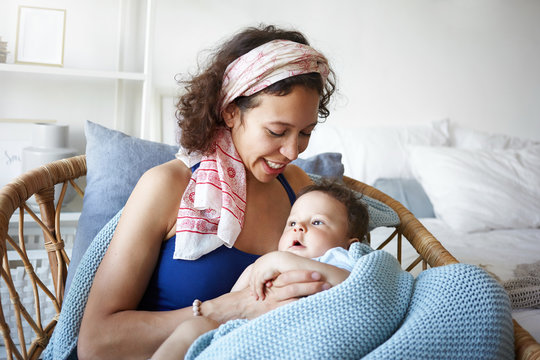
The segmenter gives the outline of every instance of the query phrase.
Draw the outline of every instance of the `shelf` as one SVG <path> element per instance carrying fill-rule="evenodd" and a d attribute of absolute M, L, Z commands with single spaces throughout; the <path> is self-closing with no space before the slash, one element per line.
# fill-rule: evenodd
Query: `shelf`
<path fill-rule="evenodd" d="M 130 80 L 143 81 L 147 79 L 145 73 L 126 72 L 91 70 L 73 69 L 60 67 L 33 65 L 11 64 L 0 64 L 0 72 L 13 72 L 26 73 L 43 74 L 63 76 L 74 77 L 101 78 L 104 79 L 113 79 Z"/>
<path fill-rule="evenodd" d="M 81 214 L 81 212 L 74 212 L 62 211 L 60 215 L 60 219 L 62 222 L 77 223 Z M 17 225 L 19 221 L 19 213 L 17 210 L 10 219 L 10 225 Z M 24 218 L 24 223 L 27 224 L 35 223 L 34 219 L 29 214 L 25 213 Z M 38 218 L 39 216 L 39 210 L 33 210 L 37 212 Z"/>

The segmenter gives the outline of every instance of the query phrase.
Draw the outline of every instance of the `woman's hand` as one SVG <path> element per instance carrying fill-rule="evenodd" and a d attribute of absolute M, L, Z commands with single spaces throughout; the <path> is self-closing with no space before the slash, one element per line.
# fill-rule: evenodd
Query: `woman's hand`
<path fill-rule="evenodd" d="M 251 291 L 248 287 L 242 290 L 222 295 L 215 299 L 203 302 L 201 309 L 202 314 L 211 318 L 221 323 L 234 319 L 243 318 L 252 319 L 281 306 L 297 300 L 302 297 L 310 295 L 329 289 L 331 285 L 323 280 L 321 275 L 317 272 L 302 270 L 295 270 L 282 273 L 274 280 L 272 287 L 268 289 L 265 301 L 257 301 L 255 297 L 251 295 Z"/>
<path fill-rule="evenodd" d="M 257 300 L 265 300 L 266 294 L 273 285 L 273 281 L 281 274 L 288 273 L 295 270 L 311 271 L 300 273 L 301 283 L 305 280 L 301 277 L 307 274 L 311 277 L 307 281 L 317 280 L 316 281 L 322 280 L 320 274 L 325 274 L 326 268 L 319 262 L 303 257 L 294 254 L 286 251 L 274 251 L 263 256 L 256 260 L 252 265 L 249 278 L 249 286 L 253 294 Z M 285 287 L 289 291 L 296 291 L 289 286 L 295 283 L 294 278 L 288 282 L 287 277 L 283 277 L 281 287 Z M 313 279 L 314 273 L 317 278 Z"/>

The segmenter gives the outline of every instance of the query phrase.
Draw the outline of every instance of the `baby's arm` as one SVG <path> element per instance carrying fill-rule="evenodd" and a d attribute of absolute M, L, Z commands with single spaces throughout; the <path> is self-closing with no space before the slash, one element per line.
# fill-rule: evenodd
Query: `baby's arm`
<path fill-rule="evenodd" d="M 219 323 L 209 318 L 202 316 L 196 316 L 181 323 L 174 331 L 161 345 L 151 358 L 151 360 L 183 359 L 192 343 L 201 335 L 209 331 L 218 327 Z"/>
<path fill-rule="evenodd" d="M 253 263 L 244 269 L 244 270 L 237 280 L 233 287 L 232 286 L 231 292 L 243 290 L 249 286 L 249 281 L 251 273 L 253 267 Z"/>
<path fill-rule="evenodd" d="M 265 284 L 270 281 L 274 280 L 277 276 L 284 272 L 292 270 L 307 270 L 319 272 L 325 278 L 327 282 L 334 286 L 345 280 L 349 276 L 350 272 L 341 268 L 297 255 L 284 251 L 274 251 L 261 257 L 254 263 L 244 271 L 240 278 L 248 271 L 247 277 L 249 277 L 249 285 L 257 299 L 260 298 L 264 299 L 265 295 Z"/>

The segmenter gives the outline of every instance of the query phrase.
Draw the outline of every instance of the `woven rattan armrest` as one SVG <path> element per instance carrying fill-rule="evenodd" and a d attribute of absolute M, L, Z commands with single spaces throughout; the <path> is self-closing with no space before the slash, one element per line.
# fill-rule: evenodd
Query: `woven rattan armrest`
<path fill-rule="evenodd" d="M 69 183 L 82 196 L 82 191 L 73 180 L 86 175 L 86 157 L 82 155 L 42 166 L 20 176 L 0 190 L 0 254 L 2 261 L 1 277 L 11 300 L 11 307 L 5 310 L 0 303 L 0 325 L 3 337 L 3 344 L 8 358 L 37 359 L 48 342 L 57 320 L 57 315 L 47 324 L 43 324 L 41 309 L 43 305 L 40 297 L 44 293 L 47 299 L 54 307 L 56 314 L 60 314 L 69 260 L 65 250 L 60 227 L 60 217 L 61 205 Z M 24 240 L 24 214 L 30 215 L 42 230 L 45 241 L 43 245 L 47 252 L 54 290 L 48 289 L 37 275 L 35 269 L 28 256 Z M 29 304 L 22 303 L 22 289 L 17 288 L 9 263 L 15 259 L 8 258 L 8 253 L 16 254 L 24 266 L 25 272 L 24 277 L 31 283 L 33 303 Z M 18 209 L 18 243 L 8 233 L 10 220 Z M 34 195 L 39 208 L 39 214 L 35 214 L 26 202 Z M 55 184 L 63 184 L 56 208 L 54 201 L 54 188 Z M 6 315 L 15 316 L 17 326 L 16 331 L 8 326 Z M 32 342 L 24 336 L 24 329 L 30 327 L 34 335 Z"/>
<path fill-rule="evenodd" d="M 0 322 L 7 358 L 37 359 L 49 340 L 56 323 L 56 316 L 47 324 L 42 324 L 39 306 L 22 304 L 20 300 L 20 291 L 14 283 L 8 260 L 8 247 L 20 257 L 28 277 L 32 279 L 34 291 L 44 292 L 58 314 L 61 308 L 69 260 L 63 247 L 64 243 L 61 236 L 60 219 L 61 203 L 68 184 L 72 185 L 82 195 L 74 180 L 86 175 L 86 157 L 82 155 L 49 164 L 23 174 L 0 190 L 0 255 L 2 259 L 2 284 L 8 288 L 12 306 L 9 310 L 19 319 L 15 330 L 7 325 L 5 317 L 7 311 L 0 304 Z M 403 205 L 376 189 L 346 176 L 344 181 L 348 186 L 388 205 L 396 211 L 402 223 L 395 230 L 391 237 L 396 237 L 400 245 L 403 238 L 409 241 L 420 256 L 406 269 L 411 269 L 421 262 L 424 270 L 428 265 L 434 267 L 458 262 Z M 24 241 L 17 243 L 8 235 L 9 221 L 19 209 L 19 239 L 24 239 L 23 217 L 26 212 L 42 227 L 53 280 L 53 291 L 48 290 L 37 276 L 32 265 L 27 256 Z M 540 359 L 540 345 L 515 321 L 516 357 L 520 359 Z M 21 338 L 23 323 L 29 324 L 35 336 L 31 342 L 23 337 Z M 34 194 L 41 213 L 36 215 L 25 202 Z M 63 184 L 58 207 L 54 205 L 54 188 L 55 184 Z M 401 261 L 401 251 L 399 246 L 397 257 Z"/>

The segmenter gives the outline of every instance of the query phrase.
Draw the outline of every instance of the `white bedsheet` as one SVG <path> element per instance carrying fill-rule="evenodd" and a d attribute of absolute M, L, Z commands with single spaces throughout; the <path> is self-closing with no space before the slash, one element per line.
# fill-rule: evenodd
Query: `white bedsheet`
<path fill-rule="evenodd" d="M 424 225 L 442 244 L 445 248 L 461 262 L 478 265 L 495 275 L 502 281 L 508 280 L 513 277 L 513 270 L 518 264 L 533 263 L 540 260 L 540 229 L 525 229 L 497 230 L 486 232 L 460 234 L 448 227 L 443 221 L 433 218 L 419 219 Z M 540 309 L 525 309 L 513 311 L 513 317 L 540 343 Z M 392 230 L 385 228 L 374 229 L 371 235 L 373 248 L 377 246 Z M 404 247 L 402 256 L 404 263 L 410 263 L 415 257 L 414 248 Z M 389 248 L 384 249 L 394 253 L 394 247 L 391 243 Z"/>

